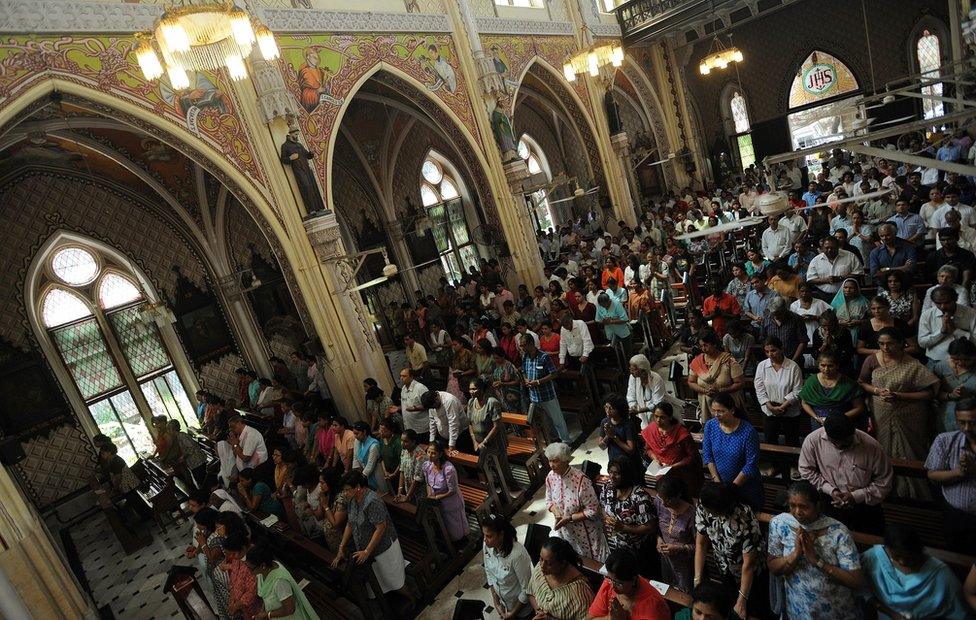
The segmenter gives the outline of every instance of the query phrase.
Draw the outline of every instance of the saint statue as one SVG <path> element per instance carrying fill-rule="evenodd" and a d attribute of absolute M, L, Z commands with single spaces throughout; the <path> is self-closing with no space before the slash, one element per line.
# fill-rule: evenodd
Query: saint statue
<path fill-rule="evenodd" d="M 612 91 L 608 89 L 604 97 L 604 105 L 606 112 L 610 136 L 620 133 L 624 130 L 623 124 L 620 117 L 619 110 Z"/>
<path fill-rule="evenodd" d="M 508 162 L 518 158 L 517 151 L 517 145 L 515 140 L 514 133 L 511 123 L 507 116 L 494 100 L 489 100 L 488 105 L 491 127 L 497 144 L 502 155 L 503 162 Z"/>
<path fill-rule="evenodd" d="M 315 177 L 314 169 L 309 162 L 314 156 L 299 140 L 299 130 L 296 126 L 289 130 L 286 140 L 281 146 L 280 158 L 282 163 L 290 166 L 306 209 L 310 215 L 325 208 Z"/>

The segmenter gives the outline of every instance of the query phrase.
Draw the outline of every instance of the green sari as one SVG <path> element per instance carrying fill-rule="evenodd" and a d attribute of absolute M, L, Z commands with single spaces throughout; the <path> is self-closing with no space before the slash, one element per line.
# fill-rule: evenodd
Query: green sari
<path fill-rule="evenodd" d="M 799 395 L 801 400 L 809 405 L 814 411 L 818 417 L 825 417 L 831 414 L 843 414 L 853 408 L 852 400 L 863 395 L 859 385 L 844 375 L 841 375 L 836 385 L 827 391 L 820 382 L 817 374 L 812 374 L 807 378 Z"/>
<path fill-rule="evenodd" d="M 831 302 L 831 306 L 835 311 L 838 321 L 842 323 L 846 321 L 854 320 L 861 321 L 867 316 L 869 309 L 869 301 L 861 293 L 860 285 L 854 278 L 849 278 L 844 281 Z M 857 290 L 856 296 L 849 300 L 844 296 L 843 287 L 848 281 L 853 282 Z M 853 345 L 856 347 L 858 340 L 859 327 L 848 328 L 851 334 Z"/>
<path fill-rule="evenodd" d="M 269 612 L 282 608 L 282 601 L 288 598 L 294 598 L 295 604 L 295 612 L 289 616 L 281 617 L 285 620 L 319 620 L 319 617 L 312 607 L 304 593 L 286 568 L 276 563 L 275 567 L 269 572 L 267 576 L 257 575 L 257 592 L 263 602 L 265 610 Z M 282 596 L 284 589 L 279 583 L 286 584 L 291 592 L 289 596 Z"/>

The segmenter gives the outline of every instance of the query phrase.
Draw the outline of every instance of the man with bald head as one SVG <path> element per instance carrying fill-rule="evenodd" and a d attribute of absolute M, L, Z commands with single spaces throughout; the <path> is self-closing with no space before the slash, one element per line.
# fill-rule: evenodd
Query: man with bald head
<path fill-rule="evenodd" d="M 887 222 L 878 227 L 878 235 L 882 242 L 880 246 L 873 249 L 868 258 L 869 273 L 874 277 L 875 281 L 879 286 L 883 285 L 889 273 L 893 271 L 911 271 L 916 263 L 916 250 L 913 244 L 897 236 L 897 226 L 893 223 Z"/>

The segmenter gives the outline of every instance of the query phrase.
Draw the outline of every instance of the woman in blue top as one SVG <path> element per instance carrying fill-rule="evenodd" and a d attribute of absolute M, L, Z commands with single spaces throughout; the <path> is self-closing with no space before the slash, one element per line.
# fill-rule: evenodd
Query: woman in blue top
<path fill-rule="evenodd" d="M 705 423 L 702 443 L 703 459 L 714 481 L 734 487 L 738 492 L 741 500 L 757 511 L 761 509 L 763 502 L 763 490 L 758 467 L 759 449 L 759 440 L 757 432 L 749 422 L 739 416 L 731 394 L 722 392 L 715 395 L 710 402 L 710 408 L 713 418 Z"/>
<path fill-rule="evenodd" d="M 861 562 L 873 604 L 877 607 L 880 620 L 888 620 L 892 618 L 921 618 L 962 619 L 969 617 L 962 599 L 960 583 L 944 562 L 926 555 L 921 541 L 916 531 L 905 525 L 891 525 L 886 530 L 883 545 L 876 545 L 862 554 Z"/>
<path fill-rule="evenodd" d="M 381 445 L 378 439 L 372 436 L 368 424 L 361 421 L 355 423 L 352 428 L 355 439 L 353 454 L 353 468 L 361 470 L 363 474 L 367 479 L 369 488 L 382 494 L 387 491 L 386 481 L 382 473 L 380 451 Z"/>
<path fill-rule="evenodd" d="M 245 468 L 239 473 L 238 486 L 238 492 L 242 499 L 246 509 L 250 511 L 258 511 L 266 515 L 273 514 L 282 519 L 286 518 L 283 506 L 273 493 L 271 488 L 267 483 L 258 480 L 254 470 L 250 468 Z"/>

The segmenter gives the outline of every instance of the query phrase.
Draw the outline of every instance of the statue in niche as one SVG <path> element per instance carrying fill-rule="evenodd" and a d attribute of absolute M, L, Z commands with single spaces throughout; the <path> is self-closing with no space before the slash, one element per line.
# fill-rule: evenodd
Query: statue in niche
<path fill-rule="evenodd" d="M 510 121 L 507 116 L 498 105 L 497 101 L 490 99 L 487 105 L 490 118 L 491 126 L 497 144 L 502 155 L 502 160 L 506 163 L 518 159 L 517 147 L 512 126 Z"/>
<path fill-rule="evenodd" d="M 606 113 L 610 135 L 615 135 L 624 131 L 624 127 L 620 117 L 619 110 L 613 94 L 612 90 L 608 89 L 604 97 L 604 105 Z"/>
<path fill-rule="evenodd" d="M 304 205 L 309 215 L 315 214 L 325 209 L 323 200 L 316 181 L 313 167 L 308 160 L 314 159 L 314 154 L 307 150 L 299 141 L 300 129 L 296 126 L 290 126 L 286 140 L 281 146 L 280 158 L 282 163 L 291 167 Z"/>

